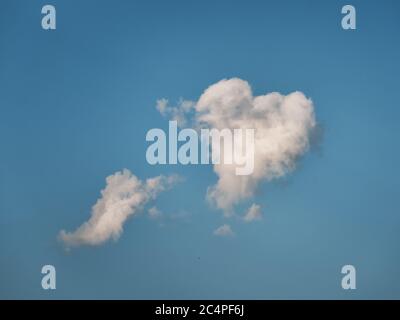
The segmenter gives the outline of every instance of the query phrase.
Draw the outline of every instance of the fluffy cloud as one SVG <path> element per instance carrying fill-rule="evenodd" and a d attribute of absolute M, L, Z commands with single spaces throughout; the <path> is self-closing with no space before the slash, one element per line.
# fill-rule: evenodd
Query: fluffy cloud
<path fill-rule="evenodd" d="M 228 236 L 233 236 L 234 234 L 231 228 L 228 224 L 225 224 L 214 230 L 214 235 L 219 236 L 225 237 Z"/>
<path fill-rule="evenodd" d="M 142 181 L 125 168 L 122 172 L 118 172 L 106 178 L 106 185 L 105 189 L 101 191 L 101 197 L 92 208 L 91 217 L 73 232 L 67 232 L 63 230 L 59 233 L 59 238 L 68 247 L 83 245 L 98 245 L 103 243 L 111 238 L 117 241 L 123 230 L 123 225 L 128 218 L 141 210 L 146 203 L 154 198 L 161 192 L 168 189 L 180 179 L 176 176 L 159 176 Z"/>
<path fill-rule="evenodd" d="M 245 222 L 250 222 L 258 220 L 261 220 L 262 217 L 261 208 L 260 206 L 256 204 L 252 204 L 243 218 Z"/>
<path fill-rule="evenodd" d="M 275 92 L 257 96 L 253 95 L 250 85 L 245 81 L 238 78 L 222 80 L 208 87 L 196 103 L 180 103 L 170 114 L 178 114 L 182 117 L 188 114 L 189 106 L 194 109 L 194 119 L 195 127 L 215 128 L 221 130 L 225 128 L 232 129 L 255 129 L 254 171 L 251 175 L 239 176 L 235 175 L 236 166 L 220 164 L 214 166 L 214 170 L 218 177 L 217 183 L 208 189 L 207 198 L 219 208 L 228 216 L 232 214 L 234 206 L 244 200 L 253 196 L 256 189 L 261 181 L 270 180 L 281 177 L 295 169 L 297 160 L 309 149 L 311 136 L 316 126 L 313 103 L 302 92 L 295 92 L 285 95 Z M 184 104 L 186 109 L 181 108 Z"/>

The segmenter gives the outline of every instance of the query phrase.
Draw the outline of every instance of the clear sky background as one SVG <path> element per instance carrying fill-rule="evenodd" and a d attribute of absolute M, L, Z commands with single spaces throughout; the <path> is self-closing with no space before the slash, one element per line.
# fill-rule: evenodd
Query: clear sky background
<path fill-rule="evenodd" d="M 400 1 L 175 1 L 24 1 L 0 1 L 0 298 L 58 298 L 189 299 L 368 298 L 400 298 L 399 137 Z M 167 128 L 168 123 L 155 109 L 157 99 L 165 97 L 175 103 L 180 97 L 196 100 L 208 86 L 222 79 L 239 77 L 251 83 L 255 95 L 276 91 L 286 94 L 299 89 L 313 100 L 318 121 L 325 128 L 322 143 L 303 158 L 296 171 L 283 179 L 261 185 L 254 199 L 264 208 L 264 219 L 252 225 L 233 219 L 229 222 L 237 235 L 225 238 L 213 236 L 213 230 L 225 222 L 221 214 L 205 201 L 206 188 L 218 181 L 210 166 L 150 166 L 146 161 L 146 132 L 154 127 Z M 154 204 L 168 216 L 162 222 L 149 219 L 145 211 L 129 220 L 120 239 L 95 247 L 79 247 L 67 253 L 56 237 L 61 229 L 73 230 L 89 218 L 91 208 L 105 185 L 105 177 L 126 167 L 142 179 L 162 174 L 177 173 L 185 177 L 185 182 L 160 195 Z M 41 7 L 47 3 L 55 5 L 57 12 L 57 31 L 44 31 L 41 27 Z M 357 30 L 347 32 L 341 28 L 341 7 L 349 2 L 357 9 Z M 341 266 L 351 264 L 357 268 L 357 291 L 344 291 L 341 287 Z M 57 272 L 57 290 L 44 291 L 41 287 L 41 267 L 46 264 L 55 265 Z"/>

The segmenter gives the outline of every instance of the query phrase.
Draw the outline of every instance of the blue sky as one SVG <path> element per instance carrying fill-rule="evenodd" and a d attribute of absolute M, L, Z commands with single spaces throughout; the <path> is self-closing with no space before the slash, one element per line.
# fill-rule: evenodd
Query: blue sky
<path fill-rule="evenodd" d="M 396 1 L 350 1 L 357 11 L 357 30 L 345 31 L 340 27 L 342 1 L 53 1 L 57 14 L 57 30 L 45 32 L 40 26 L 42 1 L 1 1 L 0 10 L 0 297 L 51 299 L 75 298 L 168 299 L 243 299 L 316 298 L 321 299 L 400 298 L 399 173 L 399 108 L 400 4 Z M 167 128 L 168 122 L 155 110 L 156 100 L 165 97 L 173 102 L 182 97 L 196 101 L 208 86 L 223 78 L 239 77 L 249 82 L 255 95 L 276 91 L 286 94 L 300 90 L 313 99 L 317 120 L 325 128 L 321 146 L 303 157 L 295 171 L 282 179 L 259 185 L 255 199 L 264 209 L 264 219 L 252 225 L 233 219 L 229 222 L 237 235 L 229 238 L 214 237 L 213 230 L 227 220 L 204 200 L 207 187 L 218 181 L 211 166 L 151 166 L 146 161 L 146 132 L 153 127 Z M 67 252 L 56 238 L 60 229 L 73 230 L 89 218 L 91 209 L 105 185 L 105 177 L 126 167 L 141 179 L 163 174 L 178 173 L 186 180 L 157 198 L 155 204 L 169 217 L 162 225 L 147 218 L 146 211 L 129 219 L 119 240 L 94 247 L 80 247 Z M 344 291 L 341 287 L 341 266 L 351 264 L 357 268 L 357 291 Z M 44 291 L 41 287 L 41 267 L 46 264 L 55 265 L 57 272 L 57 290 Z"/>

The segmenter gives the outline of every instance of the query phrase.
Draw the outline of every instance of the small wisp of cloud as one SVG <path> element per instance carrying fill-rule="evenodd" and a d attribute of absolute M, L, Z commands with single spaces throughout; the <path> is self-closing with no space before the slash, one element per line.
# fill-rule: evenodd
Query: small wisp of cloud
<path fill-rule="evenodd" d="M 230 237 L 234 236 L 234 233 L 231 228 L 230 226 L 231 225 L 225 224 L 219 227 L 213 232 L 215 236 L 226 237 Z"/>
<path fill-rule="evenodd" d="M 246 222 L 250 222 L 260 220 L 262 219 L 262 215 L 261 208 L 260 206 L 256 204 L 252 204 L 250 208 L 248 210 L 243 218 L 244 221 Z"/>

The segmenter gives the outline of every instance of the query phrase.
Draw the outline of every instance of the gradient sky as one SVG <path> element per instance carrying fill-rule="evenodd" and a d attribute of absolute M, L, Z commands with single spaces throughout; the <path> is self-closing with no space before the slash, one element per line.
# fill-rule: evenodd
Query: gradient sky
<path fill-rule="evenodd" d="M 399 210 L 400 174 L 397 166 L 400 161 L 399 141 L 400 1 L 226 1 L 110 1 L 42 1 L 2 0 L 0 7 L 0 298 L 67 299 L 71 298 L 174 299 L 242 299 L 315 298 L 319 299 L 400 298 L 400 214 Z M 215 237 L 212 231 L 225 222 L 221 213 L 205 201 L 206 188 L 218 181 L 210 166 L 150 166 L 146 161 L 146 132 L 154 127 L 167 128 L 168 122 L 155 109 L 156 100 L 165 97 L 175 103 L 180 97 L 196 100 L 209 85 L 229 77 L 239 77 L 249 82 L 255 95 L 276 91 L 286 94 L 299 89 L 313 100 L 318 121 L 325 128 L 322 143 L 303 158 L 295 172 L 277 181 L 260 185 L 255 199 L 264 209 L 264 220 L 247 225 L 236 219 L 229 221 L 237 235 L 230 238 Z M 91 208 L 105 185 L 105 177 L 126 167 L 142 179 L 162 174 L 177 173 L 185 177 L 185 182 L 160 195 L 154 204 L 168 216 L 161 224 L 148 218 L 145 211 L 129 220 L 120 239 L 97 247 L 81 247 L 66 252 L 56 236 L 61 229 L 73 230 L 89 218 Z M 349 2 L 357 9 L 357 31 L 344 31 L 341 27 L 341 7 Z M 41 27 L 41 7 L 49 3 L 55 5 L 57 12 L 57 31 L 44 31 Z M 351 264 L 357 268 L 357 291 L 344 291 L 341 287 L 341 266 Z M 46 264 L 55 265 L 57 272 L 57 290 L 44 291 L 41 287 L 41 267 Z"/>

